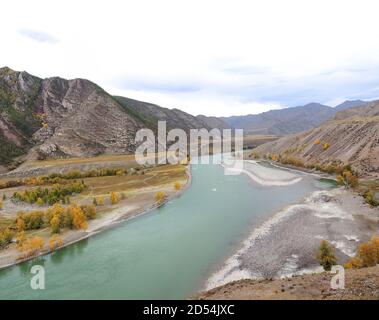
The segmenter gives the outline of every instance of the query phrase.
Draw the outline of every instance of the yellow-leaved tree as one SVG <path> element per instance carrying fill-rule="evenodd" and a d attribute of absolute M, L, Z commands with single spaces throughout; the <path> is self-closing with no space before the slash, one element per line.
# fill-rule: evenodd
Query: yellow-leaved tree
<path fill-rule="evenodd" d="M 120 200 L 120 195 L 116 192 L 111 192 L 110 195 L 110 200 L 111 204 L 117 204 Z"/>
<path fill-rule="evenodd" d="M 104 197 L 103 196 L 99 196 L 97 200 L 97 204 L 100 206 L 103 206 L 105 203 Z"/>
<path fill-rule="evenodd" d="M 175 182 L 174 185 L 174 189 L 176 190 L 180 190 L 181 188 L 181 183 L 179 182 Z"/>
<path fill-rule="evenodd" d="M 373 236 L 370 241 L 361 244 L 358 249 L 356 256 L 352 258 L 345 264 L 345 268 L 353 268 L 370 267 L 379 264 L 379 236 Z"/>
<path fill-rule="evenodd" d="M 53 235 L 49 240 L 49 247 L 51 251 L 52 249 L 52 251 L 58 248 L 59 247 L 61 247 L 63 243 L 62 238 L 57 235 Z"/>
<path fill-rule="evenodd" d="M 340 186 L 341 185 L 345 186 L 345 188 L 353 187 L 353 188 L 357 186 L 359 182 L 357 176 L 356 176 L 350 171 L 343 171 L 343 173 L 342 174 L 337 176 L 337 182 Z"/>
<path fill-rule="evenodd" d="M 25 252 L 24 256 L 22 257 L 29 257 L 37 255 L 40 251 L 44 248 L 45 242 L 41 237 L 37 236 L 33 237 L 25 240 L 21 246 L 19 248 L 20 251 Z"/>
<path fill-rule="evenodd" d="M 160 204 L 166 199 L 166 193 L 162 191 L 158 191 L 155 196 L 155 200 Z"/>
<path fill-rule="evenodd" d="M 87 219 L 82 209 L 79 207 L 75 205 L 74 204 L 71 208 L 72 217 L 72 221 L 74 228 L 79 229 L 83 229 L 83 230 L 87 229 L 88 226 Z"/>

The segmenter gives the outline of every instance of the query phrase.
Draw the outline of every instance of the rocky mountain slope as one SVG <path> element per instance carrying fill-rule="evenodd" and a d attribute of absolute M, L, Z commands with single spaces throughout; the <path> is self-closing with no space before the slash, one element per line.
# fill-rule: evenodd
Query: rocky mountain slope
<path fill-rule="evenodd" d="M 277 110 L 273 110 L 259 114 L 242 116 L 235 116 L 222 119 L 232 127 L 244 129 L 246 133 L 255 134 L 284 135 L 296 133 L 313 128 L 332 118 L 335 113 L 342 110 L 365 104 L 365 102 L 360 100 L 355 100 L 353 101 L 346 101 L 334 108 L 316 103 L 311 103 L 304 106 L 294 107 Z"/>
<path fill-rule="evenodd" d="M 166 121 L 167 129 L 179 128 L 184 130 L 187 132 L 191 129 L 199 129 L 204 128 L 209 130 L 215 128 L 223 129 L 230 127 L 222 120 L 215 117 L 208 117 L 200 115 L 198 116 L 194 116 L 178 109 L 170 109 L 161 107 L 153 104 L 119 96 L 113 97 L 131 114 L 144 123 L 147 127 L 156 128 L 158 121 Z"/>
<path fill-rule="evenodd" d="M 287 136 L 273 142 L 267 143 L 258 147 L 253 151 L 260 155 L 275 154 L 284 157 L 296 159 L 301 161 L 306 165 L 311 165 L 318 164 L 325 165 L 334 163 L 341 164 L 351 164 L 353 168 L 362 175 L 370 175 L 379 177 L 379 101 L 373 101 L 362 107 L 344 110 L 339 112 L 329 121 L 316 128 L 300 133 Z"/>
<path fill-rule="evenodd" d="M 8 68 L 0 68 L 0 163 L 5 164 L 11 162 L 13 158 L 26 152 L 33 144 L 32 134 L 39 129 L 41 125 L 33 115 L 38 112 L 38 106 L 37 102 L 40 90 L 42 84 L 42 80 L 25 72 L 15 72 Z"/>
<path fill-rule="evenodd" d="M 17 72 L 6 67 L 0 69 L 0 164 L 9 164 L 14 158 L 27 153 L 29 158 L 40 158 L 70 156 L 80 157 L 85 156 L 92 156 L 104 153 L 132 153 L 136 147 L 134 140 L 136 131 L 142 128 L 157 129 L 157 120 L 166 120 L 169 128 L 181 128 L 185 130 L 203 128 L 210 129 L 214 125 L 225 124 L 212 118 L 193 116 L 177 109 L 170 110 L 152 104 L 121 97 L 114 97 L 110 95 L 94 83 L 84 79 L 67 80 L 57 77 L 42 79 L 33 76 L 25 72 Z"/>

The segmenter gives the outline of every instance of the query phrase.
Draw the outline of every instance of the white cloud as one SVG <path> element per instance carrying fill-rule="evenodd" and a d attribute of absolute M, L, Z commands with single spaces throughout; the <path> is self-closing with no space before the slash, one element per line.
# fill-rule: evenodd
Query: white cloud
<path fill-rule="evenodd" d="M 322 102 L 335 101 L 339 98 L 367 98 L 379 96 L 379 29 L 377 25 L 377 15 L 379 4 L 376 0 L 344 1 L 305 1 L 299 0 L 279 1 L 195 1 L 146 1 L 78 1 L 68 0 L 63 2 L 15 0 L 2 3 L 2 11 L 7 12 L 0 21 L 0 36 L 7 49 L 0 51 L 0 64 L 19 70 L 25 70 L 42 77 L 59 75 L 68 78 L 82 77 L 94 81 L 111 93 L 123 95 L 156 103 L 166 107 L 177 107 L 194 114 L 225 115 L 256 113 L 275 107 L 292 106 L 314 101 Z M 19 33 L 21 29 L 33 32 L 35 41 Z"/>

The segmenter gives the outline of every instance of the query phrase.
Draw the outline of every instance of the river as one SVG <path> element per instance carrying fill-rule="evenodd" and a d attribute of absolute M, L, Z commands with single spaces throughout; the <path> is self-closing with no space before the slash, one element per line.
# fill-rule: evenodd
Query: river
<path fill-rule="evenodd" d="M 194 294 L 203 286 L 205 281 L 239 245 L 254 227 L 285 206 L 299 201 L 310 192 L 328 187 L 327 185 L 310 176 L 304 176 L 301 182 L 283 187 L 267 187 L 257 184 L 246 175 L 226 176 L 222 167 L 218 165 L 191 164 L 192 184 L 182 195 L 159 208 L 131 220 L 124 222 L 113 228 L 48 255 L 0 271 L 0 299 L 169 299 L 186 298 Z M 30 285 L 31 274 L 29 269 L 36 264 L 43 265 L 45 269 L 45 290 L 33 290 Z"/>

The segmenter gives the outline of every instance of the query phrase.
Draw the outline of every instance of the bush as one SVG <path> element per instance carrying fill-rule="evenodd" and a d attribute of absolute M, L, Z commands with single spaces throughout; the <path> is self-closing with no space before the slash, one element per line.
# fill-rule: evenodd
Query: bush
<path fill-rule="evenodd" d="M 344 266 L 347 268 L 357 268 L 374 266 L 379 264 L 379 236 L 373 236 L 370 241 L 361 244 L 358 249 L 356 256 L 348 261 L 348 263 Z"/>
<path fill-rule="evenodd" d="M 53 235 L 49 240 L 49 247 L 51 251 L 52 249 L 52 251 L 56 249 L 61 246 L 62 246 L 63 242 L 61 238 L 57 235 Z"/>
<path fill-rule="evenodd" d="M 346 188 L 353 187 L 353 188 L 357 186 L 358 184 L 358 178 L 350 171 L 343 171 L 342 175 L 338 175 L 336 179 L 338 184 L 340 185 L 344 185 L 345 187 Z"/>
<path fill-rule="evenodd" d="M 76 182 L 70 183 L 72 184 L 62 186 L 60 185 L 55 185 L 51 188 L 43 188 L 39 187 L 35 189 L 30 190 L 26 190 L 22 192 L 15 192 L 12 198 L 17 201 L 27 202 L 31 204 L 36 203 L 39 205 L 47 204 L 52 205 L 58 202 L 66 201 L 67 197 L 76 193 L 81 193 L 85 188 L 86 190 L 86 185 L 82 182 Z"/>
<path fill-rule="evenodd" d="M 317 257 L 318 260 L 321 266 L 323 266 L 324 270 L 326 271 L 330 271 L 332 266 L 336 264 L 336 259 L 332 248 L 326 240 L 322 240 L 320 245 L 319 250 Z"/>
<path fill-rule="evenodd" d="M 20 252 L 21 251 L 26 253 L 22 256 L 22 258 L 27 257 L 29 257 L 37 255 L 43 248 L 45 244 L 45 241 L 40 237 L 36 236 L 32 238 L 30 238 L 25 240 L 19 248 Z"/>
<path fill-rule="evenodd" d="M 379 201 L 375 200 L 373 191 L 369 190 L 368 190 L 364 193 L 363 197 L 364 195 L 365 202 L 373 206 L 379 206 Z"/>
<path fill-rule="evenodd" d="M 34 230 L 39 229 L 45 226 L 45 222 L 44 219 L 45 215 L 43 211 L 33 211 L 26 213 L 20 212 L 17 217 L 15 223 L 18 226 L 23 225 L 23 230 Z"/>
<path fill-rule="evenodd" d="M 91 219 L 95 219 L 96 217 L 96 207 L 93 205 L 83 205 L 79 208 L 81 208 L 86 217 L 86 218 Z"/>
<path fill-rule="evenodd" d="M 6 228 L 0 231 L 0 248 L 2 249 L 9 245 L 11 242 L 14 235 L 14 233 L 10 228 Z"/>

